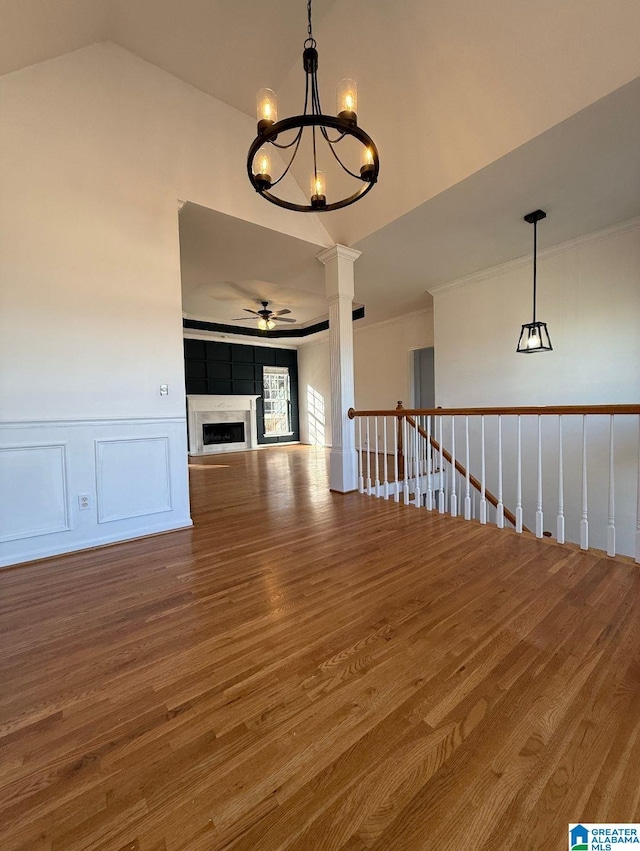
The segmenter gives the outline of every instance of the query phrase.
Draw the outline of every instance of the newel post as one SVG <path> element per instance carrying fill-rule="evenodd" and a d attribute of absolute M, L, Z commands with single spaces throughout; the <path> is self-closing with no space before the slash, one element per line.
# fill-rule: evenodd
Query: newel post
<path fill-rule="evenodd" d="M 362 252 L 340 245 L 335 245 L 317 256 L 325 268 L 325 282 L 329 311 L 329 327 L 332 427 L 332 447 L 330 453 L 329 481 L 331 490 L 344 493 L 357 490 L 357 457 L 355 447 L 355 422 L 348 417 L 348 410 L 355 406 L 352 315 L 354 292 L 354 263 Z"/>
<path fill-rule="evenodd" d="M 398 456 L 398 474 L 401 480 L 404 476 L 403 432 L 403 424 L 402 426 L 403 416 L 397 416 L 397 434 Z M 404 410 L 402 401 L 398 400 L 397 404 L 396 411 L 400 411 Z"/>

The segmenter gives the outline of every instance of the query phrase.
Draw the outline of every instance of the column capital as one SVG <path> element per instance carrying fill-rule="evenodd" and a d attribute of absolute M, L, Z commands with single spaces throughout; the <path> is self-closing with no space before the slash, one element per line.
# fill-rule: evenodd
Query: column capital
<path fill-rule="evenodd" d="M 355 262 L 361 255 L 363 253 L 357 250 L 340 244 L 336 244 L 318 254 L 317 259 L 325 265 L 332 260 L 339 258 L 342 259 L 346 259 Z"/>

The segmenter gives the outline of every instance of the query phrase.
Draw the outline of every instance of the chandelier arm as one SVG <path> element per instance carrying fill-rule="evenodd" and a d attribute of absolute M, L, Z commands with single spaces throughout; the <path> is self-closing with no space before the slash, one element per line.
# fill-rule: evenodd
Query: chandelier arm
<path fill-rule="evenodd" d="M 342 132 L 340 134 L 335 140 L 330 139 L 327 132 L 325 127 L 321 126 L 321 131 L 323 136 L 330 146 L 338 143 L 345 137 L 346 133 Z"/>
<path fill-rule="evenodd" d="M 290 169 L 295 158 L 301 141 L 303 128 L 301 127 L 299 132 L 297 136 L 297 142 L 293 152 L 290 160 L 287 166 L 281 176 L 271 184 L 272 187 L 278 185 L 283 179 L 286 175 Z"/>
<path fill-rule="evenodd" d="M 315 114 L 322 115 L 322 110 L 320 100 L 316 74 L 314 74 L 312 87 L 313 93 L 313 105 L 315 108 Z M 320 125 L 320 129 L 323 136 L 329 145 L 335 144 L 343 139 L 345 135 L 344 131 L 334 140 L 330 139 L 324 126 Z"/>
<path fill-rule="evenodd" d="M 271 141 L 270 144 L 277 148 L 284 150 L 288 149 L 298 142 L 303 132 L 302 126 L 292 141 L 288 144 L 279 144 L 275 141 Z"/>
<path fill-rule="evenodd" d="M 360 174 L 356 174 L 348 169 L 344 164 L 329 141 L 329 148 L 334 157 L 345 172 L 351 176 L 359 180 L 363 179 Z"/>

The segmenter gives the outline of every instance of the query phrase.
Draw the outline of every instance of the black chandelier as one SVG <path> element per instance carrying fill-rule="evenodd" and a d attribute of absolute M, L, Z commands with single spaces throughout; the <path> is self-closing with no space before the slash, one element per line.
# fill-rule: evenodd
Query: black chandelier
<path fill-rule="evenodd" d="M 304 114 L 277 121 L 277 95 L 270 89 L 261 89 L 257 96 L 258 134 L 250 146 L 247 161 L 248 176 L 256 191 L 269 201 L 281 207 L 298 212 L 316 212 L 337 210 L 350 205 L 366 195 L 376 183 L 379 172 L 378 152 L 372 138 L 357 125 L 357 85 L 352 79 L 341 80 L 337 88 L 337 117 L 322 114 L 317 80 L 318 54 L 312 32 L 311 13 L 311 0 L 307 0 L 308 36 L 304 43 L 303 65 L 306 76 Z M 310 203 L 306 205 L 294 203 L 280 197 L 272 190 L 284 179 L 297 155 L 304 132 L 307 127 L 311 128 L 311 140 L 313 160 L 310 189 Z M 344 172 L 359 183 L 357 190 L 342 199 L 328 202 L 325 173 L 318 168 L 318 149 L 323 141 Z M 362 146 L 362 155 L 359 173 L 355 173 L 341 159 L 337 146 L 347 137 L 355 138 Z M 292 150 L 290 160 L 278 178 L 273 179 L 268 145 L 284 151 Z M 292 130 L 297 131 L 289 142 L 277 142 L 278 137 Z M 329 131 L 336 131 L 336 138 L 331 138 Z"/>
<path fill-rule="evenodd" d="M 525 221 L 534 225 L 533 285 L 533 315 L 532 322 L 522 325 L 521 332 L 516 351 L 520 353 L 531 353 L 547 351 L 553 351 L 546 323 L 536 320 L 536 298 L 537 276 L 537 223 L 547 217 L 543 210 L 536 210 L 524 216 Z"/>

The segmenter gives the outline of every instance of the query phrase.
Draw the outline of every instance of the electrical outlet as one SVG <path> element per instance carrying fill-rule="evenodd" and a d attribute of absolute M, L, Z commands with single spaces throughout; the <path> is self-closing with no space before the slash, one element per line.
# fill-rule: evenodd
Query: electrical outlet
<path fill-rule="evenodd" d="M 90 509 L 91 505 L 91 499 L 90 494 L 78 494 L 78 502 L 79 510 L 86 510 Z"/>
<path fill-rule="evenodd" d="M 160 395 L 163 396 L 167 396 L 169 392 L 168 384 L 161 384 L 160 387 Z"/>

